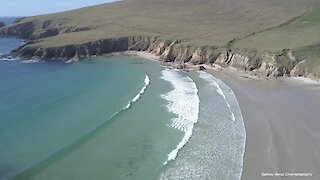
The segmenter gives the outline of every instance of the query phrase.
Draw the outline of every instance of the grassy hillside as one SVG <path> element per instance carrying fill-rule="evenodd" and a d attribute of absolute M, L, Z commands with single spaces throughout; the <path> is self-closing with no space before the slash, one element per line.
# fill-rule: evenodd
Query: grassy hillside
<path fill-rule="evenodd" d="M 284 49 L 290 49 L 293 51 L 293 55 L 301 62 L 297 64 L 294 70 L 293 75 L 306 75 L 312 78 L 316 77 L 320 77 L 320 6 L 313 6 L 303 15 L 275 28 L 250 35 L 233 43 L 233 47 L 242 48 L 256 49 L 265 51 L 278 52 Z"/>
<path fill-rule="evenodd" d="M 281 50 L 286 48 L 295 49 L 315 44 L 320 43 L 320 7 L 309 8 L 310 9 L 306 14 L 288 24 L 266 31 L 260 32 L 262 33 L 257 33 L 238 41 L 234 45 L 237 47 L 254 48 L 262 50 L 277 51 Z"/>
<path fill-rule="evenodd" d="M 320 44 L 316 44 L 318 45 L 314 45 L 300 48 L 296 49 L 295 50 L 293 54 L 296 57 L 302 61 L 297 65 L 296 69 L 304 72 L 301 74 L 308 74 L 312 77 L 310 78 L 316 77 L 320 77 Z"/>
<path fill-rule="evenodd" d="M 235 38 L 243 37 L 254 32 L 261 31 L 268 28 L 277 26 L 293 18 L 302 14 L 308 10 L 312 4 L 311 0 L 307 1 L 291 0 L 240 0 L 200 0 L 196 1 L 190 0 L 126 0 L 124 1 L 111 3 L 55 14 L 27 18 L 18 23 L 35 22 L 40 24 L 47 20 L 52 21 L 48 27 L 38 27 L 34 34 L 41 34 L 46 29 L 51 28 L 59 28 L 60 30 L 57 36 L 42 39 L 42 41 L 31 46 L 52 47 L 62 46 L 70 44 L 78 44 L 104 38 L 129 36 L 131 35 L 158 36 L 163 39 L 184 39 L 189 44 L 199 46 L 225 46 L 227 43 Z M 86 29 L 79 31 L 75 29 Z"/>
<path fill-rule="evenodd" d="M 217 63 L 223 66 L 232 66 L 239 69 L 253 71 L 267 76 L 271 75 L 276 77 L 285 75 L 304 76 L 319 79 L 320 75 L 320 0 L 196 0 L 125 0 L 59 13 L 25 18 L 8 27 L 0 28 L 0 34 L 16 36 L 29 39 L 28 44 L 18 49 L 16 54 L 26 58 L 45 59 L 76 59 L 118 51 L 133 50 L 145 50 L 160 55 L 162 60 L 168 62 L 174 62 L 183 66 L 186 61 L 196 64 L 209 63 Z"/>

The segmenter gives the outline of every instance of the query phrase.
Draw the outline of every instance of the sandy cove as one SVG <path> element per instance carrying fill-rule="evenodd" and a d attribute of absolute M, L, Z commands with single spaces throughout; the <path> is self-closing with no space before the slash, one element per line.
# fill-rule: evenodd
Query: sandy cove
<path fill-rule="evenodd" d="M 244 163 L 243 180 L 275 179 L 312 179 L 316 180 L 320 179 L 320 109 L 320 85 L 317 83 L 307 83 L 300 79 L 285 78 L 268 80 L 264 79 L 253 79 L 243 78 L 241 73 L 226 71 L 216 72 L 218 71 L 209 70 L 213 75 L 222 80 L 230 87 L 232 88 L 239 102 L 242 112 L 246 129 L 247 136 Z M 277 176 L 269 176 L 275 173 L 312 173 L 312 177 L 287 177 L 280 174 Z"/>
<path fill-rule="evenodd" d="M 232 68 L 223 68 L 219 66 L 201 65 L 205 67 L 207 72 L 224 81 L 234 92 L 239 102 L 243 116 L 247 134 L 245 155 L 244 160 L 244 168 L 242 176 L 242 180 L 277 179 L 297 179 L 316 180 L 320 179 L 320 83 L 306 78 L 270 78 L 268 79 L 250 75 L 244 72 L 236 70 Z M 159 57 L 149 53 L 129 51 L 124 53 L 127 55 L 132 55 L 159 62 Z M 187 69 L 196 70 L 200 68 L 195 65 L 187 65 Z M 303 177 L 296 177 L 300 175 Z"/>

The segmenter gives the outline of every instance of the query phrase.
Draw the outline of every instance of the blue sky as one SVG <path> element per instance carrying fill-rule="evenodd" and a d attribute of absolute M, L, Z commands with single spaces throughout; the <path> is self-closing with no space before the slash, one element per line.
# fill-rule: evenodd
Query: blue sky
<path fill-rule="evenodd" d="M 0 5 L 0 17 L 19 16 L 28 16 L 58 12 L 82 7 L 110 2 L 115 1 L 113 0 L 1 0 Z"/>

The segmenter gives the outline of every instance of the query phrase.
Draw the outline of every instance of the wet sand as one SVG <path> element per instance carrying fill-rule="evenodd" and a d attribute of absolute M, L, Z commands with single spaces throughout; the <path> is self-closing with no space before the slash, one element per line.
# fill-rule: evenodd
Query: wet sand
<path fill-rule="evenodd" d="M 211 66 L 207 65 L 203 65 L 207 70 L 205 71 L 224 81 L 233 90 L 240 105 L 246 129 L 246 145 L 242 180 L 320 180 L 320 83 L 304 78 L 273 78 L 265 79 L 249 75 L 243 72 L 230 68 L 225 69 L 217 65 Z M 143 58 L 158 61 L 160 58 L 149 53 L 143 53 L 131 52 L 130 54 L 139 56 Z M 200 68 L 196 65 L 190 65 L 186 64 L 188 69 L 195 70 Z"/>
<path fill-rule="evenodd" d="M 247 136 L 246 143 L 246 150 L 244 160 L 243 180 L 276 179 L 308 179 L 320 180 L 320 84 L 315 84 L 307 83 L 300 80 L 284 78 L 280 79 L 259 79 L 245 78 L 238 72 L 234 72 L 227 70 L 217 71 L 207 70 L 211 73 L 225 82 L 228 86 L 232 88 L 239 102 L 242 112 L 246 129 Z M 307 174 L 289 174 L 292 173 L 310 173 L 313 175 Z M 297 175 L 305 175 L 299 177 Z"/>

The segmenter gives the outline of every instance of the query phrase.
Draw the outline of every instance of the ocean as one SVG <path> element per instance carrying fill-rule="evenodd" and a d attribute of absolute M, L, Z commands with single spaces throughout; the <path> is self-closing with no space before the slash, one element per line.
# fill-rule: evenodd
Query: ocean
<path fill-rule="evenodd" d="M 135 57 L 118 55 L 89 58 L 70 64 L 57 61 L 45 61 L 35 62 L 25 61 L 18 58 L 0 57 L 0 179 L 103 179 L 120 180 L 131 179 L 135 180 L 170 179 L 240 179 L 242 171 L 246 135 L 240 108 L 232 90 L 220 80 L 204 72 L 186 72 L 162 66 L 155 62 Z M 21 40 L 0 38 L 0 53 L 4 54 L 21 45 Z"/>
<path fill-rule="evenodd" d="M 19 17 L 0 17 L 0 22 L 3 22 L 7 25 L 12 24 L 17 18 L 21 18 Z"/>

